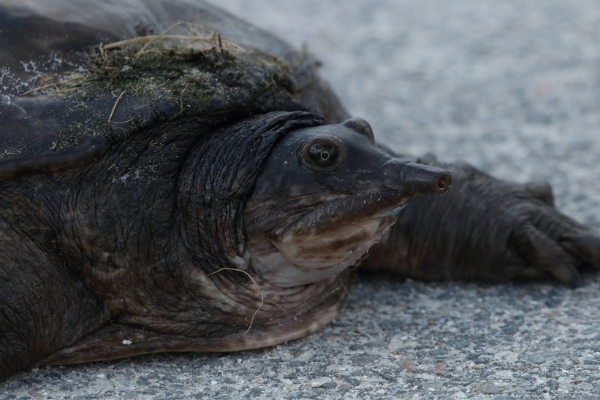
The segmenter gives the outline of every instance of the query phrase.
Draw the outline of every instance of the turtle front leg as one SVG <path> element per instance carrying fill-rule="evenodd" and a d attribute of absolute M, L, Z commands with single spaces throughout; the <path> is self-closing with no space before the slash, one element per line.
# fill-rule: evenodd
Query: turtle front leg
<path fill-rule="evenodd" d="M 445 164 L 429 159 L 424 162 L 451 170 L 453 185 L 448 194 L 442 197 L 424 196 L 409 204 L 399 215 L 398 220 L 380 241 L 370 249 L 369 257 L 362 264 L 365 269 L 386 269 L 406 276 L 429 280 L 482 280 L 492 282 L 502 282 L 518 276 L 541 276 L 550 274 L 565 284 L 575 287 L 581 279 L 578 269 L 586 264 L 600 269 L 600 236 L 595 232 L 564 215 L 554 208 L 552 191 L 548 183 L 517 184 L 496 179 L 466 164 Z"/>

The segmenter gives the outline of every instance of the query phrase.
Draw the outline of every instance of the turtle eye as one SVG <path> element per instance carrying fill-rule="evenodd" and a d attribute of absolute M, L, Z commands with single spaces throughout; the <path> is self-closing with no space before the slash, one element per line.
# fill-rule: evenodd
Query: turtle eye
<path fill-rule="evenodd" d="M 334 141 L 323 138 L 319 138 L 306 144 L 302 152 L 302 157 L 304 160 L 304 164 L 311 169 L 316 170 L 332 170 L 340 164 L 343 158 L 343 150 L 341 146 Z"/>
<path fill-rule="evenodd" d="M 335 146 L 329 143 L 314 143 L 309 147 L 308 151 L 308 155 L 313 162 L 322 167 L 328 167 L 332 165 L 337 161 L 338 157 L 338 152 Z"/>

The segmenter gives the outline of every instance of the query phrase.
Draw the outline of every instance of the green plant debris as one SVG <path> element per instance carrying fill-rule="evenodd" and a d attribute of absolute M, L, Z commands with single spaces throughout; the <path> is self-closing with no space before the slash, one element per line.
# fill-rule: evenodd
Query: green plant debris
<path fill-rule="evenodd" d="M 44 95 L 64 100 L 69 110 L 65 112 L 64 124 L 57 138 L 49 147 L 52 152 L 80 145 L 87 138 L 113 134 L 118 131 L 128 134 L 145 127 L 152 120 L 149 116 L 158 109 L 165 121 L 185 116 L 233 116 L 236 110 L 259 108 L 264 95 L 271 91 L 291 103 L 291 89 L 293 85 L 289 77 L 292 67 L 284 60 L 257 50 L 246 50 L 214 34 L 204 38 L 193 36 L 166 36 L 160 35 L 144 39 L 136 38 L 105 46 L 99 45 L 84 55 L 85 63 L 74 72 L 61 77 L 47 76 L 39 80 L 40 86 L 22 95 Z"/>
<path fill-rule="evenodd" d="M 225 48 L 213 47 L 206 49 L 187 46 L 176 42 L 155 40 L 150 46 L 134 44 L 107 50 L 100 46 L 85 55 L 88 61 L 84 68 L 86 73 L 79 72 L 67 75 L 57 80 L 55 76 L 41 80 L 45 84 L 24 94 L 28 95 L 39 93 L 82 101 L 88 101 L 108 93 L 126 93 L 156 97 L 193 99 L 208 107 L 208 103 L 216 97 L 225 99 L 243 89 L 251 95 L 255 92 L 262 92 L 270 86 L 286 88 L 290 85 L 288 81 L 289 67 L 285 61 L 268 54 L 255 50 L 246 51 L 238 47 Z"/>

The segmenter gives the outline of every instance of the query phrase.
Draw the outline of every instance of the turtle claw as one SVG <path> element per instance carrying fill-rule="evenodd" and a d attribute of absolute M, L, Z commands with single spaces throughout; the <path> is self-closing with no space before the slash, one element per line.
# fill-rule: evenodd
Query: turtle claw
<path fill-rule="evenodd" d="M 581 286 L 582 282 L 581 276 L 577 269 L 573 265 L 565 264 L 560 264 L 550 267 L 548 270 L 552 276 L 565 285 L 574 288 Z"/>
<path fill-rule="evenodd" d="M 582 279 L 577 267 L 580 264 L 579 259 L 573 252 L 561 246 L 550 237 L 527 222 L 515 235 L 515 244 L 517 251 L 525 261 L 528 266 L 550 274 L 565 285 L 572 287 L 576 287 L 580 285 Z M 573 243 L 573 247 L 577 246 Z"/>
<path fill-rule="evenodd" d="M 592 266 L 597 269 L 600 269 L 600 236 L 590 232 L 585 231 L 567 235 L 566 235 L 561 244 L 566 248 L 568 252 L 574 255 L 584 263 Z"/>

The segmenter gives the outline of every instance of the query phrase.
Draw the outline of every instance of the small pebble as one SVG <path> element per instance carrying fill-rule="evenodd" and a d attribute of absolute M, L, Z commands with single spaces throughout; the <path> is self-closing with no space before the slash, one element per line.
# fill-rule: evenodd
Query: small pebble
<path fill-rule="evenodd" d="M 318 379 L 311 382 L 311 387 L 315 388 L 317 387 L 321 387 L 326 383 L 331 381 L 331 378 L 327 377 L 320 377 L 322 378 L 318 378 Z"/>
<path fill-rule="evenodd" d="M 130 340 L 123 340 L 122 343 L 124 345 L 131 345 L 132 343 L 132 341 Z"/>
<path fill-rule="evenodd" d="M 485 364 L 479 363 L 481 364 L 475 364 L 473 367 L 473 369 L 483 369 L 485 368 Z"/>

